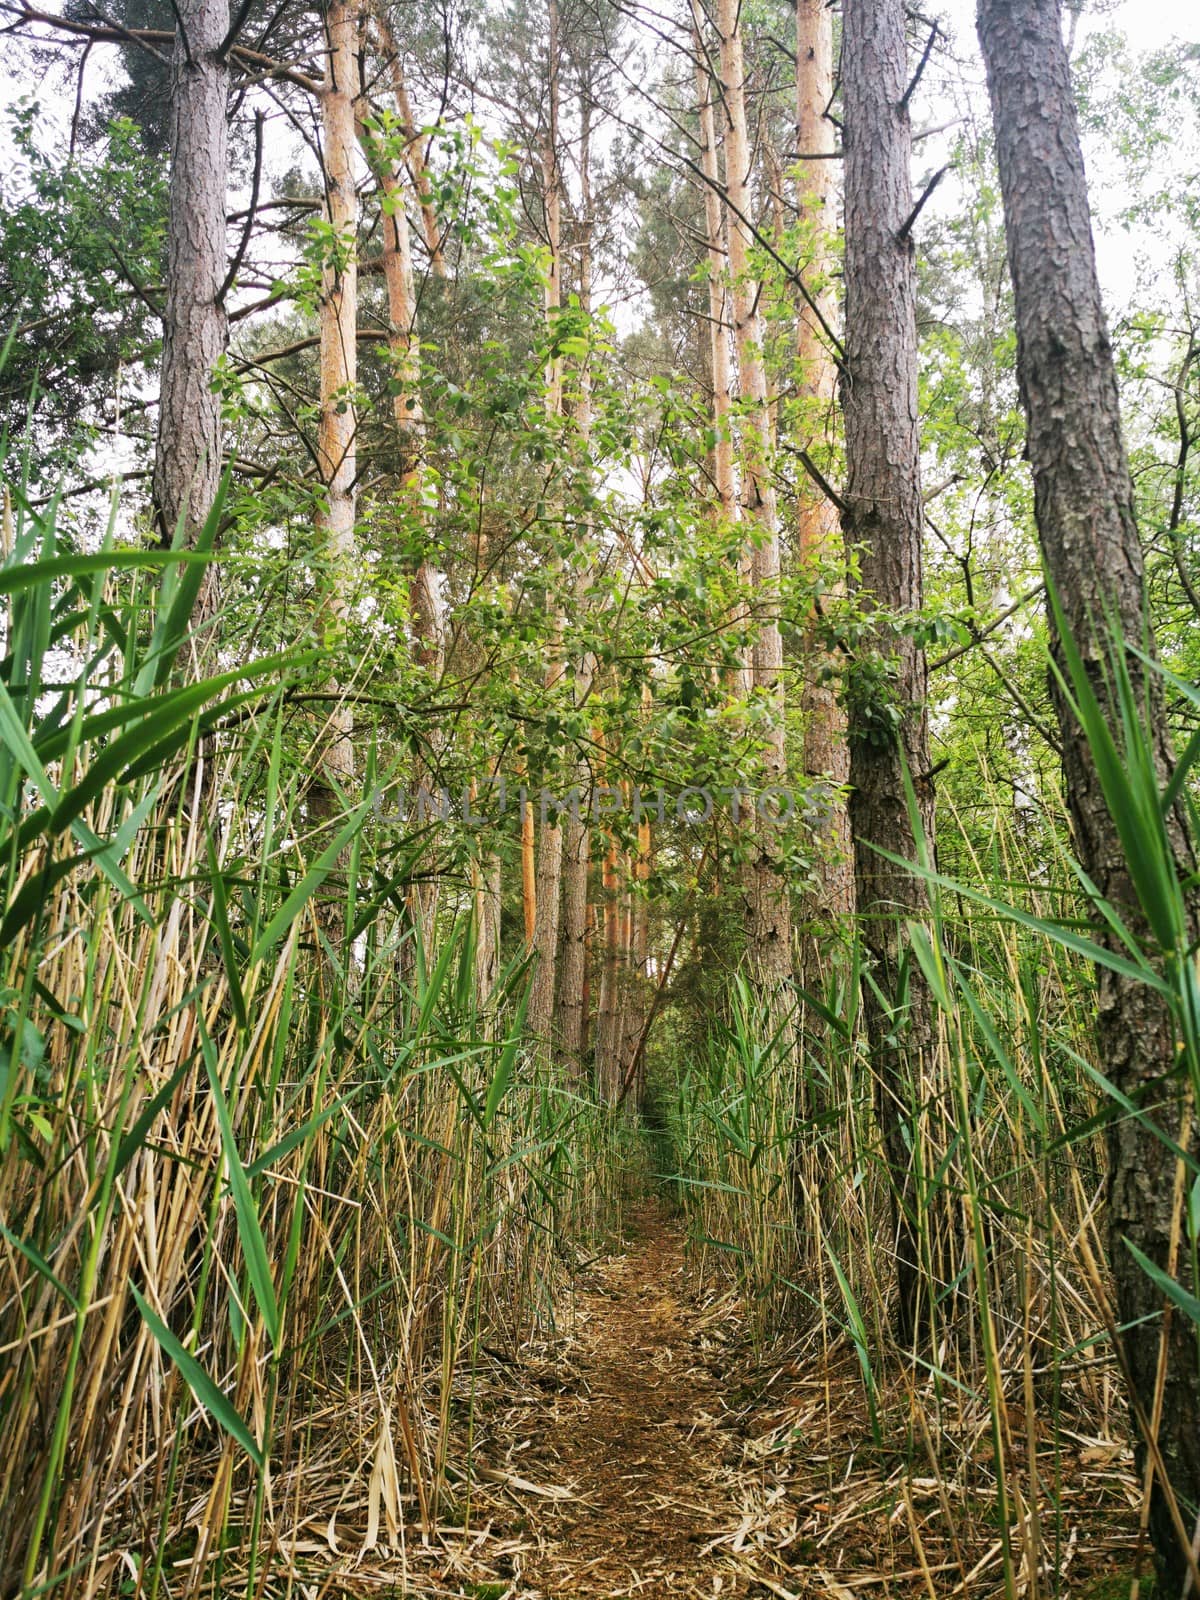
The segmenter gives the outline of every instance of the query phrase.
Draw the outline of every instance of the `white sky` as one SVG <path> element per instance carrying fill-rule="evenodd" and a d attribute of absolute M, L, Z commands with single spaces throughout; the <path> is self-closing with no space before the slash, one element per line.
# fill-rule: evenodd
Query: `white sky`
<path fill-rule="evenodd" d="M 1129 34 L 1132 43 L 1139 49 L 1155 49 L 1177 38 L 1193 41 L 1200 40 L 1200 7 L 1195 0 L 1117 0 L 1114 5 L 1111 0 L 1088 0 L 1079 27 L 1079 39 L 1097 27 L 1117 27 Z M 949 17 L 955 25 L 960 42 L 973 37 L 975 0 L 941 0 L 932 9 Z"/>

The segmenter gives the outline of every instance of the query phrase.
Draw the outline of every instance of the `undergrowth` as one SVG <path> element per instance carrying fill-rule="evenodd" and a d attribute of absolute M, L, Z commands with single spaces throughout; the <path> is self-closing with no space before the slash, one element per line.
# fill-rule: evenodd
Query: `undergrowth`
<path fill-rule="evenodd" d="M 0 698 L 0 845 L 4 914 L 0 937 L 0 1503 L 0 1568 L 28 1595 L 214 1593 L 234 1573 L 248 1591 L 312 1537 L 311 1484 L 336 1481 L 339 1494 L 321 1513 L 321 1537 L 395 1546 L 437 1522 L 470 1433 L 471 1369 L 482 1342 L 510 1351 L 551 1318 L 570 1250 L 612 1226 L 638 1153 L 581 1089 L 554 1079 L 521 1035 L 526 973 L 519 960 L 478 993 L 473 925 L 465 907 L 443 904 L 436 948 L 401 959 L 414 931 L 404 896 L 415 849 L 377 821 L 387 776 L 370 763 L 361 790 L 316 824 L 308 787 L 321 730 L 295 712 L 296 689 L 318 670 L 314 651 L 215 665 L 201 678 L 181 670 L 204 555 L 119 549 L 113 534 L 92 554 L 59 539 L 55 506 L 37 513 L 19 501 L 12 547 L 0 571 L 7 612 Z"/>

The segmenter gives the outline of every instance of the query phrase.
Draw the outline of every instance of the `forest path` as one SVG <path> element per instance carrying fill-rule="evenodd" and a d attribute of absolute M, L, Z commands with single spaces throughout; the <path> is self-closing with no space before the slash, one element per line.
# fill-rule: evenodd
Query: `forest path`
<path fill-rule="evenodd" d="M 576 1381 L 547 1417 L 536 1420 L 529 1452 L 543 1474 L 570 1491 L 570 1498 L 527 1503 L 526 1510 L 538 1552 L 526 1563 L 518 1593 L 531 1597 L 608 1596 L 744 1595 L 745 1581 L 714 1542 L 738 1523 L 742 1509 L 730 1500 L 734 1476 L 721 1470 L 729 1442 L 719 1429 L 723 1411 L 719 1350 L 704 1349 L 687 1278 L 682 1231 L 660 1204 L 647 1200 L 630 1218 L 627 1249 L 587 1273 L 577 1297 L 578 1341 L 572 1352 Z"/>

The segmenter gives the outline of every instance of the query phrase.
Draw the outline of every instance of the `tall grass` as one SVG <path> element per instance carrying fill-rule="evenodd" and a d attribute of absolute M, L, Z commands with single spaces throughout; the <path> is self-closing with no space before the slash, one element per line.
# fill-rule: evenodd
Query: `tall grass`
<path fill-rule="evenodd" d="M 668 1120 L 675 1185 L 702 1269 L 725 1272 L 761 1342 L 792 1323 L 829 1360 L 840 1348 L 851 1356 L 879 1469 L 900 1456 L 902 1505 L 932 1504 L 924 1536 L 961 1564 L 946 1588 L 968 1579 L 967 1550 L 995 1549 L 996 1578 L 1006 1594 L 1063 1592 L 1065 1546 L 1060 1506 L 1072 1438 L 1121 1439 L 1128 1431 L 1111 1344 L 1102 1224 L 1107 1101 L 1092 1046 L 1092 972 L 1074 924 L 1077 885 L 1065 850 L 1050 832 L 1031 841 L 996 794 L 990 838 L 972 837 L 947 806 L 943 821 L 946 849 L 979 892 L 973 900 L 935 883 L 930 924 L 909 929 L 910 960 L 923 966 L 937 1000 L 937 1049 L 924 1079 L 909 1078 L 898 1107 L 915 1170 L 915 1217 L 930 1333 L 915 1353 L 897 1346 L 892 1333 L 895 1274 L 892 1180 L 879 1130 L 877 1089 L 854 1022 L 858 947 L 844 947 L 824 994 L 802 997 L 798 1056 L 767 1048 L 767 1019 L 741 985 L 699 1068 L 683 1074 Z M 1016 903 L 1020 917 L 988 907 Z"/>
<path fill-rule="evenodd" d="M 636 1136 L 524 1043 L 525 968 L 518 959 L 481 995 L 467 891 L 446 883 L 434 947 L 414 950 L 407 892 L 420 842 L 386 827 L 384 743 L 367 753 L 363 786 L 332 815 L 307 803 L 323 731 L 301 706 L 325 666 L 305 649 L 188 672 L 188 622 L 207 554 L 103 548 L 86 554 L 59 540 L 58 513 L 21 504 L 0 571 L 4 655 L 0 667 L 0 1379 L 0 1567 L 8 1593 L 77 1596 L 287 1592 L 316 1544 L 345 1556 L 425 1536 L 444 1512 L 469 1510 L 473 1374 L 482 1346 L 511 1350 L 555 1316 L 556 1290 L 574 1250 L 612 1225 L 641 1154 Z M 654 1074 L 658 1134 L 702 1278 L 730 1286 L 761 1349 L 786 1321 L 853 1363 L 877 1460 L 900 1460 L 909 1521 L 940 1537 L 966 1585 L 972 1547 L 993 1545 L 1007 1594 L 1063 1592 L 1065 1439 L 1123 1436 L 1100 1228 L 1110 1094 L 1092 1046 L 1091 943 L 1078 931 L 1082 883 L 1053 827 L 1031 838 L 996 794 L 989 835 L 970 834 L 946 807 L 942 848 L 965 887 L 929 872 L 931 915 L 907 940 L 937 1000 L 937 1050 L 896 1106 L 911 1152 L 928 1337 L 914 1353 L 893 1344 L 894 1195 L 854 1009 L 862 956 L 851 940 L 782 1029 L 740 981 L 701 1051 Z M 1124 807 L 1163 949 L 1127 955 L 1167 988 L 1195 1071 L 1196 970 L 1178 885 L 1156 834 L 1165 806 L 1126 683 L 1124 753 L 1105 764 L 1113 806 Z M 1171 781 L 1179 798 L 1199 740 Z"/>
<path fill-rule="evenodd" d="M 510 965 L 491 994 L 476 993 L 472 923 L 448 910 L 435 948 L 402 962 L 412 841 L 388 835 L 375 814 L 376 773 L 319 834 L 305 807 L 319 734 L 293 707 L 316 660 L 302 651 L 226 666 L 195 682 L 178 669 L 204 556 L 115 549 L 85 555 L 59 544 L 55 506 L 39 514 L 21 503 L 0 580 L 6 610 L 0 691 L 0 865 L 0 1495 L 0 1571 L 21 1595 L 194 1594 L 235 1580 L 257 1594 L 276 1569 L 296 1576 L 314 1537 L 349 1552 L 430 1530 L 463 1466 L 473 1361 L 482 1341 L 510 1349 L 552 1311 L 562 1237 L 586 1238 L 607 1221 L 628 1155 L 588 1099 L 551 1081 L 521 1041 L 525 970 Z"/>

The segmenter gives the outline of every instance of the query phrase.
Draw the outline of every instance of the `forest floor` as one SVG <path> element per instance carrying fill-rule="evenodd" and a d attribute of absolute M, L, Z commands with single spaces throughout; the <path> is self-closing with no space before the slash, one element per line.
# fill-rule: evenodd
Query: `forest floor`
<path fill-rule="evenodd" d="M 644 1201 L 629 1219 L 623 1242 L 576 1275 L 571 1313 L 555 1338 L 476 1380 L 473 1434 L 476 1484 L 468 1507 L 453 1507 L 429 1546 L 409 1545 L 400 1576 L 379 1550 L 363 1555 L 346 1587 L 319 1584 L 313 1593 L 510 1600 L 779 1596 L 786 1600 L 888 1600 L 892 1596 L 989 1597 L 1006 1592 L 986 1419 L 964 1408 L 961 1432 L 943 1429 L 937 1466 L 906 1458 L 898 1443 L 913 1436 L 911 1388 L 877 1396 L 884 1445 L 876 1441 L 856 1353 L 848 1341 L 816 1334 L 757 1354 L 748 1342 L 738 1301 L 726 1289 L 706 1290 L 687 1263 L 683 1227 L 656 1201 Z M 1034 1591 L 1020 1578 L 1020 1528 L 1011 1539 L 1020 1593 L 1108 1600 L 1128 1593 L 1139 1493 L 1124 1439 L 1059 1431 L 1057 1531 L 1043 1527 L 1043 1546 L 1055 1552 Z"/>

